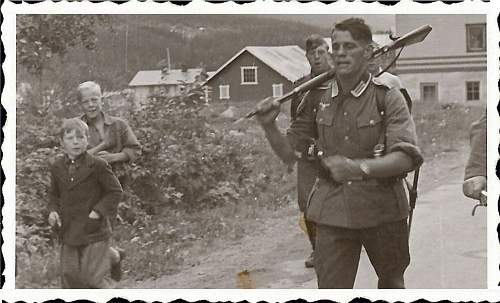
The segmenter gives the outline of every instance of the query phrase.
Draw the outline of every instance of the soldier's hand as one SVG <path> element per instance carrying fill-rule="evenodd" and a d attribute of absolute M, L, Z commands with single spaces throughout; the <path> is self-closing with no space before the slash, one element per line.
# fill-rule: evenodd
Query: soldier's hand
<path fill-rule="evenodd" d="M 51 213 L 50 211 L 48 218 L 48 222 L 51 227 L 55 227 L 60 228 L 62 224 L 59 216 L 57 212 L 53 211 Z"/>
<path fill-rule="evenodd" d="M 280 103 L 276 101 L 273 97 L 268 97 L 268 98 L 261 100 L 257 105 L 258 113 L 256 114 L 256 118 L 259 123 L 263 126 L 273 123 L 278 115 L 280 111 Z"/>
<path fill-rule="evenodd" d="M 486 189 L 487 181 L 486 177 L 484 176 L 476 176 L 468 179 L 464 181 L 463 186 L 463 191 L 464 195 L 470 198 L 477 200 L 479 200 L 481 196 L 481 191 Z"/>
<path fill-rule="evenodd" d="M 323 165 L 329 169 L 331 176 L 335 181 L 341 183 L 350 180 L 358 180 L 362 179 L 363 175 L 358 163 L 346 157 L 338 155 L 323 158 L 322 161 Z"/>

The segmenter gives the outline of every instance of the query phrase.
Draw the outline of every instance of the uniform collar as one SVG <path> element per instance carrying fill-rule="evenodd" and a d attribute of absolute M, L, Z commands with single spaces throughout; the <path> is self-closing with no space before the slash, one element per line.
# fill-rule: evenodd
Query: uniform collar
<path fill-rule="evenodd" d="M 368 72 L 366 75 L 362 77 L 358 83 L 350 92 L 350 93 L 353 97 L 358 98 L 362 95 L 367 88 L 372 79 L 372 75 Z M 340 90 L 336 79 L 334 79 L 331 83 L 330 85 L 331 89 L 331 96 L 332 98 L 338 96 Z"/>

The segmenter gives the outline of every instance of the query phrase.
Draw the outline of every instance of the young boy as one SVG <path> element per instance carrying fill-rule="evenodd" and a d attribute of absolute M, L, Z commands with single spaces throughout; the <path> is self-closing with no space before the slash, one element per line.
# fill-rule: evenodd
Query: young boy
<path fill-rule="evenodd" d="M 50 167 L 51 177 L 51 185 L 49 191 L 49 224 L 59 230 L 62 245 L 60 258 L 61 266 L 61 283 L 63 288 L 107 288 L 111 286 L 108 276 L 111 266 L 110 247 L 111 231 L 109 215 L 116 212 L 117 205 L 122 195 L 121 185 L 113 173 L 110 166 L 103 160 L 87 153 L 88 139 L 88 126 L 78 118 L 64 120 L 61 128 L 60 139 L 65 155 L 57 159 Z"/>

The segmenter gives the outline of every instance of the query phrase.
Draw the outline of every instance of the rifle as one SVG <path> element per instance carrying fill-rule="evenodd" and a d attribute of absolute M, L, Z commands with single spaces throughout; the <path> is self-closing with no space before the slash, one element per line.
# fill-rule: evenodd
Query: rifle
<path fill-rule="evenodd" d="M 390 51 L 397 49 L 402 49 L 403 47 L 421 42 L 425 39 L 432 29 L 431 25 L 424 25 L 398 38 L 384 46 L 377 49 L 372 53 L 372 60 Z M 291 91 L 276 99 L 274 101 L 281 104 L 290 99 L 297 94 L 307 91 L 319 86 L 325 82 L 331 79 L 335 76 L 335 69 L 330 69 L 332 70 L 323 73 L 311 79 L 296 87 Z M 244 116 L 244 118 L 250 118 L 260 112 L 258 108 L 255 108 Z M 239 120 L 234 123 L 240 122 Z"/>

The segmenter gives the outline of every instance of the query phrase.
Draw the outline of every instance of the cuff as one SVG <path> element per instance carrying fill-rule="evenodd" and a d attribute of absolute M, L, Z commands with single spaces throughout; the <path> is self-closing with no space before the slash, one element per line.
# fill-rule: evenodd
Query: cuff
<path fill-rule="evenodd" d="M 412 160 L 415 167 L 419 167 L 423 162 L 424 161 L 422 153 L 418 146 L 405 142 L 401 142 L 394 144 L 389 148 L 388 152 L 392 152 L 399 151 L 403 152 L 409 156 Z"/>

